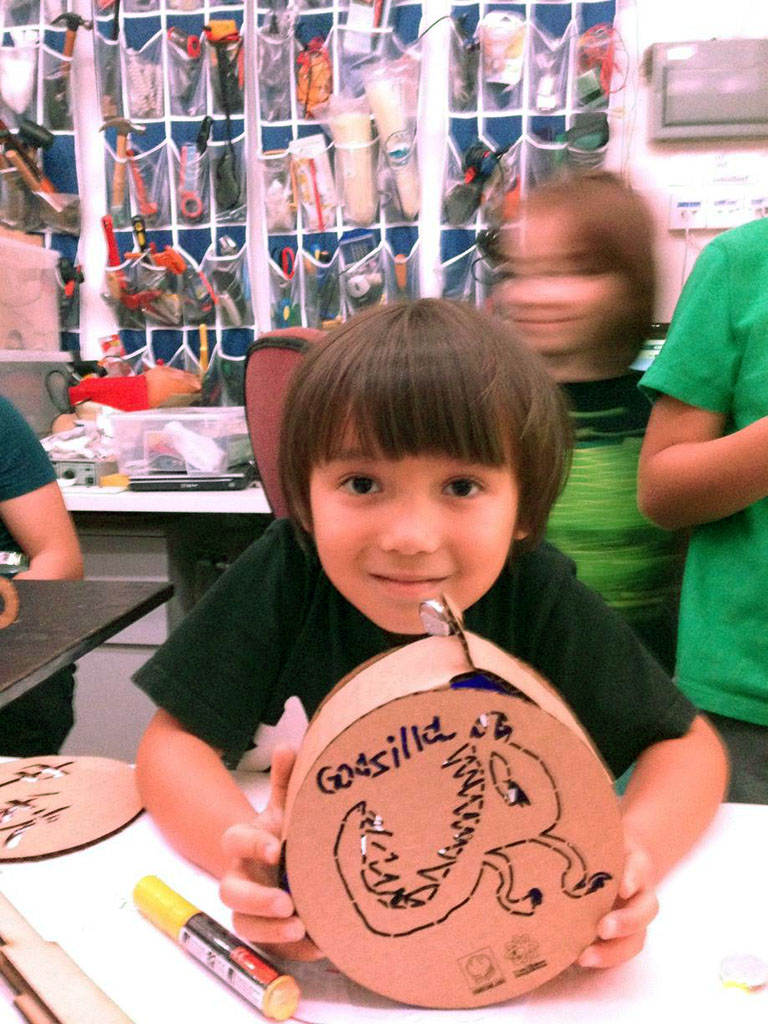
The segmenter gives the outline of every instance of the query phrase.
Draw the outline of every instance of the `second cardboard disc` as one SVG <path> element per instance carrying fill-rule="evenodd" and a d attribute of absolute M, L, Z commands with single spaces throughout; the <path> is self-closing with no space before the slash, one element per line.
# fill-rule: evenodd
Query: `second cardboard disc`
<path fill-rule="evenodd" d="M 0 861 L 34 858 L 60 853 L 93 843 L 122 828 L 142 811 L 142 806 L 135 780 L 135 771 L 131 765 L 115 760 L 96 757 L 72 757 L 57 755 L 13 760 L 0 765 Z"/>

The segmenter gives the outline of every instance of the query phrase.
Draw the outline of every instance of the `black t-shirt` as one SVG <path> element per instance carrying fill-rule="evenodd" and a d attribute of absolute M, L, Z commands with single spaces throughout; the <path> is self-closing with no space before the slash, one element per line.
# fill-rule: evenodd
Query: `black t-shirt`
<path fill-rule="evenodd" d="M 309 717 L 334 685 L 364 661 L 393 647 L 392 638 L 342 597 L 324 573 L 314 551 L 301 547 L 289 520 L 278 520 L 232 565 L 134 679 L 157 704 L 234 763 L 250 748 L 259 724 L 276 725 L 289 698 L 298 695 Z M 573 563 L 547 544 L 516 559 L 482 598 L 464 613 L 466 627 L 528 663 L 553 684 L 577 715 L 614 773 L 622 773 L 650 743 L 684 735 L 697 712 L 638 641 L 624 621 L 575 578 Z"/>

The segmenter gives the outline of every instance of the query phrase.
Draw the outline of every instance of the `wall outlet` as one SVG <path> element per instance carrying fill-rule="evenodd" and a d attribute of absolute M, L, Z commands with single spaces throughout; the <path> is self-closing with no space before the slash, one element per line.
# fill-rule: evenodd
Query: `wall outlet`
<path fill-rule="evenodd" d="M 760 193 L 749 196 L 748 201 L 748 209 L 749 219 L 760 219 L 768 217 L 768 194 L 764 193 Z"/>
<path fill-rule="evenodd" d="M 744 189 L 737 187 L 730 188 L 720 186 L 710 190 L 708 205 L 706 212 L 706 224 L 709 229 L 725 229 L 742 225 L 754 217 L 751 207 Z"/>
<path fill-rule="evenodd" d="M 686 190 L 673 191 L 670 199 L 669 220 L 668 227 L 670 231 L 703 230 L 706 226 L 706 198 L 704 193 Z"/>

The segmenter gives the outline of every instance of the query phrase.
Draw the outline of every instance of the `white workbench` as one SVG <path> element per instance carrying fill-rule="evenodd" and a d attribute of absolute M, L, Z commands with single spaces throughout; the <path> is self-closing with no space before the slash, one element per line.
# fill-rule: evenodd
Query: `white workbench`
<path fill-rule="evenodd" d="M 67 507 L 71 512 L 167 513 L 176 514 L 215 513 L 238 514 L 268 514 L 270 510 L 263 489 L 257 482 L 244 490 L 223 491 L 162 491 L 140 492 L 123 489 L 77 486 L 61 487 Z"/>

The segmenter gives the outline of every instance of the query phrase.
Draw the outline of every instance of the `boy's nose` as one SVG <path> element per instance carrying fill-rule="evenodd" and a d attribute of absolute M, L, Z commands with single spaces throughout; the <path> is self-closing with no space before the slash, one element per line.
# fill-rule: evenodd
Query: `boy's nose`
<path fill-rule="evenodd" d="M 384 521 L 380 536 L 380 545 L 383 550 L 407 555 L 434 552 L 441 544 L 441 534 L 438 515 L 428 502 L 410 500 L 401 502 L 391 508 Z"/>

